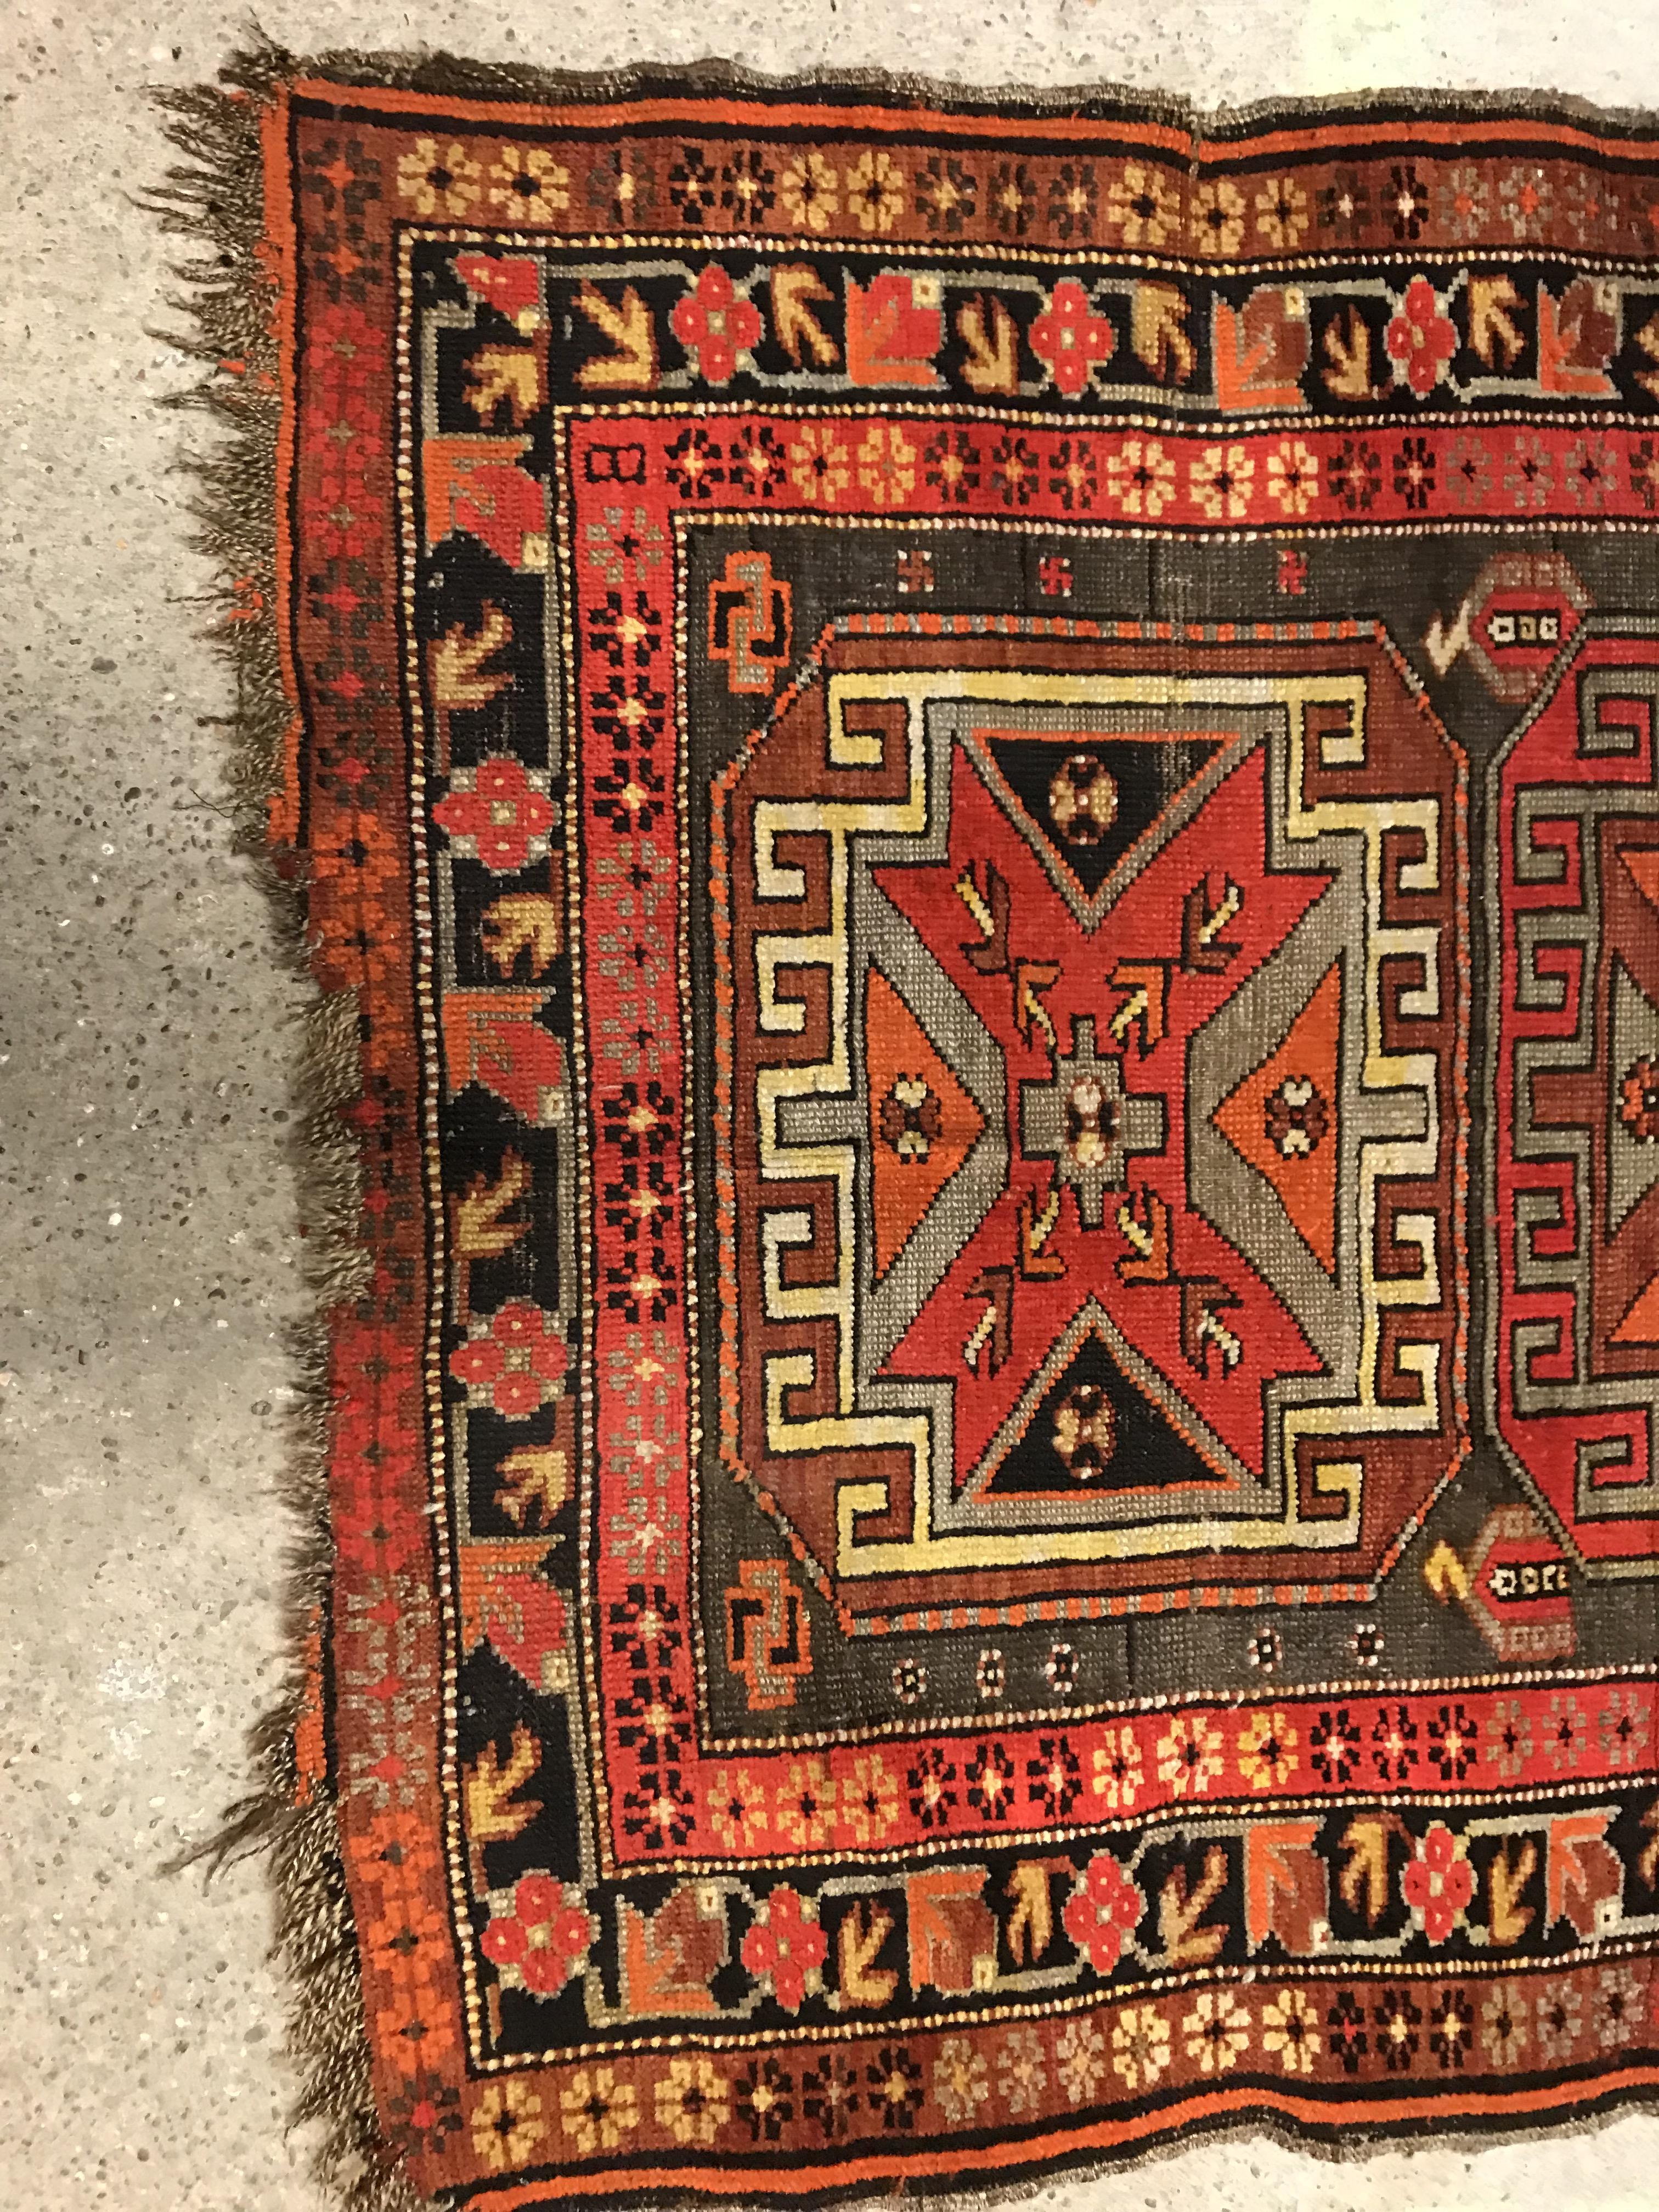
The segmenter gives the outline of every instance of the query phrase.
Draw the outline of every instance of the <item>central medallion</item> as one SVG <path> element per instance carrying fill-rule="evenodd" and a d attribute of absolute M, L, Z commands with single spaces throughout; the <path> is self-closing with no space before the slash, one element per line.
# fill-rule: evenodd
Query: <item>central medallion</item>
<path fill-rule="evenodd" d="M 927 640 L 831 635 L 817 672 L 720 779 L 711 821 L 715 910 L 730 920 L 717 974 L 716 1176 L 708 1218 L 723 1224 L 720 1453 L 833 1585 L 848 1615 L 1000 1605 L 1060 1588 L 1130 1593 L 1283 1580 L 1362 1585 L 1459 1455 L 1462 1251 L 1449 1224 L 1463 1105 L 1451 1077 L 1463 1013 L 1455 961 L 1457 761 L 1373 637 L 1293 652 L 1048 635 L 983 622 Z M 1411 1024 L 1408 1042 L 1374 1026 L 1385 999 Z"/>

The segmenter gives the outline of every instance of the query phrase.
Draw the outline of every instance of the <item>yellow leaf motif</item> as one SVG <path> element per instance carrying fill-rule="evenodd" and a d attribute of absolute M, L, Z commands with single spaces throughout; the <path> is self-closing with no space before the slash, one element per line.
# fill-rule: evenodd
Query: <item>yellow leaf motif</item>
<path fill-rule="evenodd" d="M 481 626 L 476 634 L 459 623 L 445 632 L 430 647 L 430 665 L 434 699 L 441 708 L 465 709 L 485 704 L 496 696 L 511 678 L 507 671 L 486 672 L 484 665 L 512 640 L 512 626 L 504 609 L 487 602 L 483 609 Z"/>
<path fill-rule="evenodd" d="M 1182 385 L 1193 375 L 1197 358 L 1194 344 L 1185 326 L 1189 303 L 1186 294 L 1170 283 L 1146 283 L 1137 285 L 1132 298 L 1130 331 L 1132 350 L 1158 382 Z"/>
<path fill-rule="evenodd" d="M 1636 333 L 1633 342 L 1650 362 L 1659 363 L 1659 313 L 1656 313 L 1648 319 Z M 1655 397 L 1659 397 L 1659 369 L 1650 368 L 1636 370 L 1636 381 Z"/>
<path fill-rule="evenodd" d="M 529 1169 L 518 1156 L 509 1152 L 502 1157 L 501 1177 L 492 1183 L 484 1173 L 473 1176 L 465 1194 L 453 1200 L 454 1246 L 457 1257 L 467 1262 L 501 1255 L 527 1233 L 528 1223 L 505 1223 L 500 1218 L 528 1193 L 532 1182 Z"/>
<path fill-rule="evenodd" d="M 1023 1966 L 1029 1958 L 1034 1964 L 1044 1955 L 1052 1936 L 1052 1914 L 1049 1884 L 1051 1872 L 1058 1866 L 1069 1866 L 1069 1862 L 1023 1861 L 1018 1863 L 1008 1879 L 1005 1893 L 1015 1905 L 1006 1926 L 1010 1952 L 1016 1964 Z"/>
<path fill-rule="evenodd" d="M 558 904 L 554 899 L 537 892 L 507 894 L 494 901 L 481 917 L 480 935 L 485 951 L 499 975 L 510 976 L 521 953 L 529 952 L 529 976 L 538 976 L 550 968 L 562 949 L 562 937 Z"/>
<path fill-rule="evenodd" d="M 527 1727 L 520 1723 L 514 1726 L 510 1754 L 505 1766 L 501 1765 L 495 1744 L 486 1744 L 478 1759 L 466 1771 L 464 1792 L 467 1836 L 473 1845 L 513 1840 L 541 1809 L 539 1800 L 515 1799 L 516 1794 L 538 1770 L 540 1747 Z"/>
<path fill-rule="evenodd" d="M 1493 1945 L 1508 1948 L 1518 1942 L 1534 1917 L 1533 1910 L 1520 1904 L 1520 1896 L 1537 1868 L 1537 1850 L 1533 1841 L 1524 1839 L 1513 1860 L 1509 1844 L 1503 1845 L 1492 1861 L 1489 1871 L 1489 1927 Z"/>
<path fill-rule="evenodd" d="M 1372 395 L 1370 331 L 1358 310 L 1351 306 L 1334 317 L 1325 331 L 1323 343 L 1327 363 L 1323 376 L 1329 389 L 1337 397 L 1355 401 L 1367 401 Z"/>
<path fill-rule="evenodd" d="M 831 299 L 831 293 L 812 266 L 805 264 L 782 265 L 773 273 L 770 287 L 773 317 L 778 340 L 796 366 L 807 360 L 822 369 L 835 366 L 840 350 L 817 319 L 813 307 Z"/>
<path fill-rule="evenodd" d="M 495 1501 L 518 1529 L 523 1530 L 526 1526 L 548 1528 L 569 1493 L 567 1454 L 556 1446 L 523 1445 L 505 1455 L 499 1471 L 504 1479 L 497 1486 Z"/>
<path fill-rule="evenodd" d="M 1659 1801 L 1656 1801 L 1644 1815 L 1642 1826 L 1654 1838 L 1644 1846 L 1638 1863 L 1638 1873 L 1650 1889 L 1659 1891 Z"/>
<path fill-rule="evenodd" d="M 1340 1876 L 1340 1894 L 1352 1911 L 1359 1911 L 1362 1894 L 1368 1926 L 1375 1927 L 1389 1900 L 1388 1842 L 1398 1825 L 1393 1814 L 1357 1818 L 1350 1821 L 1340 1839 L 1340 1847 L 1349 1854 Z"/>
<path fill-rule="evenodd" d="M 1443 1540 L 1437 1543 L 1424 1563 L 1423 1576 L 1425 1585 L 1433 1595 L 1443 1604 L 1453 1596 L 1462 1598 L 1468 1589 L 1468 1574 L 1462 1559 L 1454 1549 Z"/>
<path fill-rule="evenodd" d="M 1470 275 L 1468 288 L 1470 344 L 1487 368 L 1501 374 L 1512 368 L 1524 349 L 1525 339 L 1514 319 L 1514 312 L 1523 308 L 1522 298 L 1509 275 Z"/>
<path fill-rule="evenodd" d="M 533 349 L 522 347 L 486 346 L 468 363 L 465 376 L 472 410 L 485 422 L 492 422 L 497 407 L 504 403 L 514 428 L 521 426 L 542 404 L 544 393 L 540 360 Z"/>
<path fill-rule="evenodd" d="M 957 313 L 957 330 L 968 350 L 962 374 L 971 389 L 981 395 L 1012 395 L 1018 390 L 1018 332 L 1012 317 L 998 298 L 981 294 L 963 305 Z"/>
<path fill-rule="evenodd" d="M 655 327 L 650 308 L 632 286 L 624 287 L 619 304 L 610 300 L 590 283 L 584 283 L 575 304 L 610 342 L 615 350 L 586 360 L 577 370 L 577 381 L 586 389 L 650 390 L 655 386 L 659 368 Z"/>
<path fill-rule="evenodd" d="M 842 2008 L 855 2006 L 879 2008 L 890 2002 L 898 1982 L 896 1971 L 875 1967 L 874 1962 L 894 1926 L 892 1916 L 879 1905 L 855 1905 L 840 1924 L 837 1944 L 839 1971 L 838 2003 Z"/>
<path fill-rule="evenodd" d="M 1160 1938 L 1167 1960 L 1174 1965 L 1206 1963 L 1216 1957 L 1228 1934 L 1224 1924 L 1200 1925 L 1205 1913 L 1226 1886 L 1229 1870 L 1227 1854 L 1217 1846 L 1207 1851 L 1201 1877 L 1189 1893 L 1186 1869 L 1177 1866 L 1166 1880 L 1161 1893 L 1158 1913 Z"/>

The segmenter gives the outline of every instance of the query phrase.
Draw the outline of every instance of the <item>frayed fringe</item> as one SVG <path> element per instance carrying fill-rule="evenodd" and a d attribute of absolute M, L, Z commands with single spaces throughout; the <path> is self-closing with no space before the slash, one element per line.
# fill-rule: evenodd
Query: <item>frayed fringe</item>
<path fill-rule="evenodd" d="M 1605 105 L 1556 89 L 1540 88 L 1495 91 L 1405 85 L 1268 99 L 1203 109 L 1190 99 L 1141 85 L 1098 78 L 1072 84 L 975 83 L 914 71 L 823 65 L 782 75 L 757 71 L 712 56 L 675 65 L 638 64 L 592 70 L 554 70 L 527 64 L 478 61 L 438 49 L 384 51 L 334 49 L 297 58 L 250 23 L 248 45 L 230 55 L 220 79 L 264 100 L 295 78 L 506 102 L 617 100 L 662 94 L 715 98 L 784 91 L 832 106 L 849 97 L 876 95 L 890 104 L 993 112 L 1062 113 L 1092 119 L 1128 118 L 1180 130 L 1196 142 L 1237 136 L 1265 124 L 1285 128 L 1316 125 L 1335 112 L 1365 109 L 1413 122 L 1429 115 L 1478 118 L 1524 115 L 1541 121 L 1587 125 L 1604 134 L 1652 135 L 1659 126 L 1659 110 Z"/>
<path fill-rule="evenodd" d="M 254 1791 L 229 1808 L 216 1832 L 176 1857 L 168 1871 L 201 1864 L 207 1878 L 252 1853 L 268 1857 L 276 1894 L 275 1952 L 290 1981 L 289 2046 L 301 2080 L 292 2121 L 320 2124 L 315 2178 L 346 2212 L 420 2212 L 422 2204 L 380 2131 L 374 2098 L 356 1937 L 332 1797 L 319 1781 L 302 1796 L 295 1733 L 307 1689 L 306 1652 L 329 1605 L 332 1567 L 326 1461 L 330 1310 L 361 1291 L 371 1263 L 360 1243 L 357 1149 L 339 1113 L 359 1095 L 361 1079 L 355 994 L 314 999 L 301 1014 L 293 1089 L 302 1110 L 291 1142 L 306 1237 L 306 1285 L 313 1316 L 290 1333 L 289 1352 L 300 1376 L 283 1486 L 296 1526 L 289 1559 L 286 1678 L 276 1703 L 251 1732 Z M 280 781 L 283 743 L 292 714 L 278 653 L 275 492 L 281 410 L 273 289 L 260 254 L 264 234 L 261 105 L 291 64 L 266 43 L 225 72 L 234 91 L 205 88 L 159 93 L 167 138 L 181 157 L 146 202 L 167 232 L 190 242 L 173 273 L 185 289 L 167 303 L 185 327 L 165 332 L 167 341 L 205 365 L 201 381 L 170 403 L 206 413 L 216 431 L 183 460 L 194 479 L 195 545 L 213 564 L 219 617 L 209 634 L 228 664 L 234 702 L 224 725 L 238 847 L 255 867 L 290 972 L 310 981 L 302 873 L 284 877 L 268 847 L 267 806 Z"/>
<path fill-rule="evenodd" d="M 219 436 L 187 453 L 197 546 L 213 563 L 220 618 L 210 633 L 232 678 L 233 711 L 224 718 L 238 847 L 252 861 L 291 972 L 311 983 L 301 856 L 272 857 L 267 823 L 291 715 L 278 650 L 275 494 L 282 405 L 272 285 L 264 264 L 261 113 L 281 86 L 301 76 L 496 100 L 616 98 L 666 88 L 716 96 L 790 86 L 806 97 L 876 91 L 892 100 L 1138 115 L 1171 123 L 1197 137 L 1267 117 L 1286 124 L 1355 100 L 1266 103 L 1202 116 L 1189 103 L 1121 86 L 965 88 L 920 76 L 839 70 L 778 80 L 712 60 L 680 69 L 566 73 L 471 62 L 444 54 L 328 52 L 299 61 L 257 28 L 221 71 L 221 86 L 157 92 L 167 138 L 182 158 L 143 204 L 194 251 L 173 270 L 185 290 L 167 302 L 185 326 L 158 334 L 207 368 L 199 383 L 167 403 L 205 412 Z M 171 1861 L 169 1873 L 200 1865 L 207 1880 L 249 1855 L 268 1856 L 276 1894 L 275 1953 L 293 1981 L 289 2044 L 301 2078 L 293 2124 L 320 2124 L 314 2175 L 343 2212 L 430 2212 L 381 2131 L 374 2096 L 356 1936 L 331 1785 L 319 1778 L 302 1792 L 295 1741 L 307 1691 L 307 1652 L 328 1612 L 333 1570 L 327 1483 L 328 1315 L 362 1290 L 371 1264 L 359 1239 L 357 1149 L 339 1114 L 360 1092 L 356 994 L 315 999 L 302 1013 L 294 1088 L 304 1112 L 293 1137 L 313 1316 L 289 1334 L 300 1382 L 283 1488 L 296 1523 L 289 1559 L 286 1680 L 276 1703 L 250 1733 L 255 1790 L 228 1808 L 218 1829 Z M 1589 2113 L 1493 2132 L 1357 2129 L 1327 2137 L 1266 2113 L 1200 2127 L 1122 2156 L 1068 2163 L 987 2187 L 926 2194 L 940 2212 L 975 2212 L 1178 2154 L 1199 2141 L 1270 2139 L 1330 2161 L 1425 2144 L 1465 2152 L 1519 2141 L 1587 2134 L 1653 2100 L 1639 2094 Z M 1654 120 L 1633 111 L 1607 112 L 1561 94 L 1388 94 L 1408 112 L 1534 112 L 1634 127 Z M 686 2201 L 619 2190 L 618 2201 L 669 2208 Z"/>

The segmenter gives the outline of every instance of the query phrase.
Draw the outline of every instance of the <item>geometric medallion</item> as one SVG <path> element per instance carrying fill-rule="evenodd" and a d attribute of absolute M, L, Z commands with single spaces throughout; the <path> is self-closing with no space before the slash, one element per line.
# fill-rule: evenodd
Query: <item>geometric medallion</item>
<path fill-rule="evenodd" d="M 1496 1206 L 1488 1249 L 1491 1419 L 1504 1450 L 1584 1571 L 1621 1577 L 1659 1572 L 1659 640 L 1626 620 L 1602 629 L 1592 617 L 1577 635 L 1577 650 L 1495 761 L 1488 879 L 1492 1089 L 1488 1145 Z"/>
<path fill-rule="evenodd" d="M 1466 1021 L 1459 757 L 1372 631 L 1250 648 L 1125 635 L 1042 641 L 1012 617 L 923 641 L 840 635 L 711 790 L 713 863 L 732 923 L 717 953 L 714 1218 L 724 1234 L 722 1456 L 780 1516 L 848 1616 L 1013 1604 L 1038 1589 L 1113 1592 L 1130 1607 L 1175 1583 L 1206 1602 L 1264 1578 L 1352 1593 L 1373 1583 L 1463 1454 L 1464 1261 L 1455 1188 L 1467 1136 L 1459 1066 Z"/>

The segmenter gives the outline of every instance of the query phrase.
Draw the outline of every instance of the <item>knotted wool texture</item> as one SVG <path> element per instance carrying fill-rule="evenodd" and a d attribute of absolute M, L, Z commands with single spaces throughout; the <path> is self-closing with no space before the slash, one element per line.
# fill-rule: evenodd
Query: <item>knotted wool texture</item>
<path fill-rule="evenodd" d="M 784 2202 L 905 2189 L 981 2195 L 1230 2125 L 1333 2147 L 1582 2123 L 1659 2083 L 1659 137 L 1651 125 L 1496 99 L 1196 114 L 1129 95 L 638 74 L 602 81 L 265 50 L 175 108 L 172 222 L 198 234 L 202 397 L 232 428 L 203 466 L 252 796 L 319 986 L 313 1191 L 325 1305 L 294 1705 L 265 1730 L 267 1786 L 233 1838 L 274 1846 L 301 2041 L 343 2203 L 526 2212 L 570 2198 Z"/>

